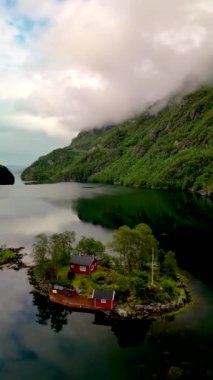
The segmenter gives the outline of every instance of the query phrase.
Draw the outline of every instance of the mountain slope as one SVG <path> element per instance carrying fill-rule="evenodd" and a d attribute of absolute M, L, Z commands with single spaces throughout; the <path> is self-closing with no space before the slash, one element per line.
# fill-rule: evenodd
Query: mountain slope
<path fill-rule="evenodd" d="M 76 137 L 68 147 L 56 150 L 40 158 L 22 173 L 22 179 L 27 180 L 52 181 L 69 181 L 115 183 L 129 186 L 144 187 L 164 187 L 174 189 L 188 189 L 206 194 L 212 194 L 213 186 L 212 160 L 213 156 L 212 146 L 213 140 L 213 88 L 204 88 L 177 101 L 155 115 L 144 113 L 130 120 L 119 125 L 82 132 Z"/>
<path fill-rule="evenodd" d="M 0 165 L 0 185 L 9 185 L 14 184 L 15 180 L 15 179 L 12 173 L 4 166 Z"/>

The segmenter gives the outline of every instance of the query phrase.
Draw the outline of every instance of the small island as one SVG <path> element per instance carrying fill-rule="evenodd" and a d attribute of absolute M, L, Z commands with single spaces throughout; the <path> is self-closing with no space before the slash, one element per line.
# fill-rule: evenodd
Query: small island
<path fill-rule="evenodd" d="M 1 246 L 0 247 L 0 269 L 5 266 L 6 266 L 10 269 L 18 270 L 27 266 L 22 262 L 23 254 L 19 252 L 24 249 L 24 247 L 12 248 L 7 248 L 7 247 L 3 245 Z"/>
<path fill-rule="evenodd" d="M 8 168 L 0 164 L 0 185 L 13 185 L 15 181 L 15 179 L 13 175 L 9 170 Z"/>
<path fill-rule="evenodd" d="M 180 274 L 174 252 L 166 252 L 159 248 L 159 244 L 148 225 L 142 223 L 132 228 L 124 225 L 114 232 L 111 242 L 106 246 L 97 240 L 83 236 L 75 246 L 75 232 L 68 231 L 51 235 L 41 234 L 37 236 L 33 248 L 35 266 L 29 270 L 32 285 L 38 293 L 46 294 L 52 302 L 58 303 L 66 307 L 88 311 L 101 311 L 110 318 L 127 319 L 147 319 L 173 315 L 183 309 L 191 300 L 190 293 L 186 285 L 186 279 Z"/>

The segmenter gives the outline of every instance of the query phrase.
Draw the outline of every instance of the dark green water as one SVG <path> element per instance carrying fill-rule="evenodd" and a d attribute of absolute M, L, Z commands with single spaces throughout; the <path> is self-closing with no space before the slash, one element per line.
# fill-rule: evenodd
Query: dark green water
<path fill-rule="evenodd" d="M 78 199 L 74 203 L 74 207 L 80 219 L 98 226 L 100 225 L 110 229 L 116 229 L 121 225 L 126 224 L 132 227 L 141 222 L 149 224 L 160 242 L 162 247 L 169 250 L 171 249 L 176 252 L 180 266 L 186 269 L 209 282 L 213 283 L 212 269 L 207 263 L 212 256 L 213 210 L 213 206 L 212 202 L 197 196 L 181 192 L 124 189 L 119 191 L 119 187 L 112 196 L 102 195 L 89 199 L 82 198 Z"/>
<path fill-rule="evenodd" d="M 183 371 L 182 379 L 213 379 L 213 291 L 210 261 L 212 241 L 212 204 L 205 200 L 185 194 L 153 191 L 132 190 L 108 186 L 95 186 L 89 187 L 77 184 L 67 184 L 24 186 L 20 184 L 13 187 L 0 187 L 0 243 L 15 246 L 22 245 L 26 247 L 26 261 L 30 261 L 31 245 L 36 234 L 40 232 L 57 232 L 67 229 L 76 230 L 78 238 L 83 234 L 101 239 L 106 242 L 110 240 L 113 229 L 125 223 L 133 227 L 136 223 L 145 222 L 150 224 L 163 245 L 176 250 L 179 264 L 190 271 L 190 283 L 196 296 L 196 301 L 194 305 L 171 321 L 162 320 L 154 323 L 118 324 L 107 326 L 95 315 L 72 312 L 51 304 L 44 298 L 32 294 L 25 269 L 18 272 L 5 270 L 0 272 L 0 290 L 1 294 L 0 313 L 1 328 L 0 333 L 0 380 L 22 379 L 38 379 L 42 380 L 71 379 L 75 380 L 88 379 L 166 379 L 170 366 L 179 366 Z"/>

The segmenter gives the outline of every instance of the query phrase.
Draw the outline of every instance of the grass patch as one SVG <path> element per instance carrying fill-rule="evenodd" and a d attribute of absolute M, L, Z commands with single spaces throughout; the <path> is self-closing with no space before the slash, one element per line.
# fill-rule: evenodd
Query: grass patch
<path fill-rule="evenodd" d="M 0 265 L 2 265 L 10 261 L 10 260 L 15 258 L 16 256 L 16 254 L 9 250 L 0 248 Z"/>

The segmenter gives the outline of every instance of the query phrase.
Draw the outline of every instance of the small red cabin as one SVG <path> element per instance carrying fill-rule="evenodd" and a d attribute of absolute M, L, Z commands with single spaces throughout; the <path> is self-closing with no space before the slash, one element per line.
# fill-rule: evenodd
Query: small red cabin
<path fill-rule="evenodd" d="M 81 255 L 74 254 L 71 256 L 70 271 L 70 272 L 80 274 L 88 275 L 97 270 L 97 261 L 93 256 Z"/>
<path fill-rule="evenodd" d="M 114 302 L 115 296 L 115 291 L 111 290 L 93 290 L 92 297 L 94 300 L 94 305 L 96 308 L 112 310 L 114 306 L 115 300 Z"/>

